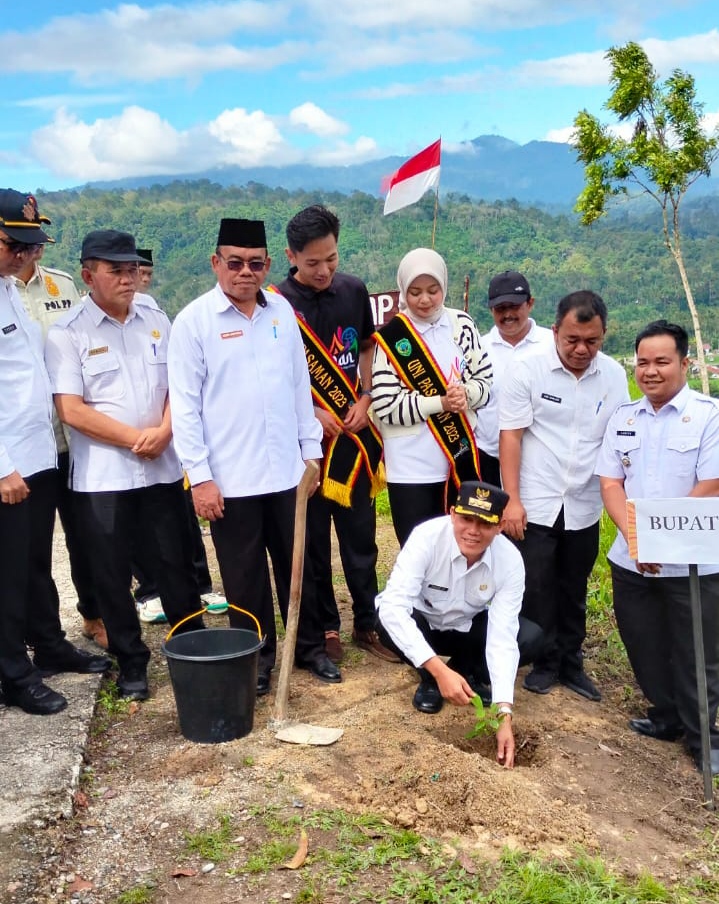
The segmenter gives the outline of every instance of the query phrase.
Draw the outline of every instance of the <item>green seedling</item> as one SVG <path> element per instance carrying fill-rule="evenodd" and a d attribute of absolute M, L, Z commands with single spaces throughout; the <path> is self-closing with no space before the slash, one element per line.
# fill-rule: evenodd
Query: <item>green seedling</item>
<path fill-rule="evenodd" d="M 466 736 L 469 739 L 495 734 L 501 723 L 502 717 L 498 710 L 497 705 L 493 703 L 489 706 L 485 706 L 480 696 L 476 695 L 470 700 L 475 712 L 475 725 Z"/>

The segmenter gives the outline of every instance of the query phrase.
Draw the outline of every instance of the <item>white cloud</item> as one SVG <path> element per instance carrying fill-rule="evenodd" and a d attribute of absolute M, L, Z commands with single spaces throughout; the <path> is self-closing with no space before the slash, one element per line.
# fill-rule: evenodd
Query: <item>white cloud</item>
<path fill-rule="evenodd" d="M 90 94 L 70 93 L 34 97 L 16 101 L 13 106 L 23 108 L 54 111 L 60 108 L 73 108 L 106 105 L 114 105 L 126 102 L 127 98 L 120 94 Z"/>
<path fill-rule="evenodd" d="M 298 42 L 273 41 L 266 47 L 260 40 L 263 33 L 275 34 L 278 20 L 285 14 L 285 2 L 267 4 L 248 0 L 238 3 L 196 3 L 185 6 L 163 4 L 148 9 L 128 3 L 94 13 L 54 17 L 34 33 L 7 32 L 0 34 L 0 72 L 15 73 L 70 72 L 82 84 L 116 81 L 150 81 L 160 78 L 187 78 L 208 72 L 237 69 L 260 71 L 293 61 L 306 54 L 306 48 Z M 236 31 L 242 35 L 237 47 L 229 39 Z"/>
<path fill-rule="evenodd" d="M 307 102 L 290 111 L 289 118 L 290 125 L 299 130 L 308 132 L 321 137 L 334 137 L 346 134 L 349 130 L 349 126 L 345 123 L 332 117 L 312 102 Z"/>
<path fill-rule="evenodd" d="M 362 136 L 353 143 L 339 142 L 334 147 L 321 145 L 307 156 L 307 163 L 314 165 L 345 165 L 363 162 L 379 157 L 378 145 L 373 138 Z"/>
<path fill-rule="evenodd" d="M 262 111 L 249 112 L 240 108 L 225 111 L 208 125 L 207 132 L 220 143 L 218 163 L 251 166 L 267 164 L 277 164 L 290 162 L 295 155 L 286 143 L 275 123 Z"/>
<path fill-rule="evenodd" d="M 54 173 L 84 180 L 116 178 L 129 175 L 172 172 L 171 162 L 180 156 L 184 137 L 154 112 L 133 106 L 127 108 L 118 116 L 86 123 L 62 108 L 56 114 L 52 123 L 36 131 L 31 137 L 30 145 L 31 153 Z"/>
<path fill-rule="evenodd" d="M 610 66 L 605 57 L 605 50 L 588 53 L 580 53 L 557 57 L 546 60 L 530 60 L 519 65 L 509 74 L 517 83 L 535 86 L 550 85 L 580 87 L 587 87 L 609 84 Z"/>
<path fill-rule="evenodd" d="M 542 140 L 550 142 L 564 143 L 571 144 L 571 139 L 575 130 L 573 125 L 565 127 L 549 130 Z"/>
<path fill-rule="evenodd" d="M 374 139 L 362 136 L 353 142 L 331 140 L 347 132 L 347 128 L 314 104 L 306 104 L 284 117 L 272 117 L 260 110 L 249 111 L 243 108 L 226 109 L 212 121 L 179 131 L 155 112 L 135 106 L 127 107 L 117 116 L 87 122 L 62 107 L 51 122 L 33 133 L 30 140 L 30 151 L 33 158 L 55 175 L 81 181 L 108 180 L 130 176 L 192 173 L 229 165 L 244 167 L 263 166 L 280 166 L 303 161 L 312 164 L 347 164 L 370 159 L 379 155 Z M 291 123 L 294 114 L 296 124 L 313 125 L 313 134 L 320 140 L 302 152 L 292 146 L 281 131 L 281 123 Z"/>

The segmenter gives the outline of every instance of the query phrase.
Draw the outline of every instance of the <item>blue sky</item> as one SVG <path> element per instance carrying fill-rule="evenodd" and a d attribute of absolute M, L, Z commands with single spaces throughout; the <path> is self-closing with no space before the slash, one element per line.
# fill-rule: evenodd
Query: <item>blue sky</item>
<path fill-rule="evenodd" d="M 719 123 L 719 23 L 715 3 L 680 0 L 292 0 L 116 3 L 93 0 L 3 2 L 0 46 L 0 185 L 24 190 L 57 189 L 96 180 L 138 175 L 190 173 L 221 165 L 346 164 L 394 154 L 407 157 L 442 136 L 444 153 L 460 152 L 462 143 L 483 134 L 499 134 L 523 144 L 534 139 L 567 140 L 575 114 L 584 107 L 600 116 L 608 93 L 606 48 L 634 39 L 643 45 L 662 76 L 678 66 L 694 74 L 710 128 Z"/>

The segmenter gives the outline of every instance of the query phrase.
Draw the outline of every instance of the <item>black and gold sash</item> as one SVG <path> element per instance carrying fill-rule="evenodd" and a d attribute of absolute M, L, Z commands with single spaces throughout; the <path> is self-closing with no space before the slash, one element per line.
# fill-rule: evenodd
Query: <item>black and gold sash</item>
<path fill-rule="evenodd" d="M 407 387 L 425 396 L 446 395 L 447 383 L 441 370 L 427 346 L 408 318 L 402 314 L 398 314 L 374 334 L 375 341 L 380 345 Z M 462 481 L 480 479 L 479 456 L 472 428 L 465 414 L 442 411 L 430 416 L 427 423 L 449 464 L 451 477 L 457 488 Z"/>
<path fill-rule="evenodd" d="M 351 495 L 362 467 L 366 469 L 370 482 L 370 498 L 374 498 L 385 485 L 385 477 L 381 437 L 372 423 L 356 433 L 343 432 L 328 442 L 325 452 L 321 490 L 323 496 L 345 507 L 351 507 Z M 312 395 L 315 404 L 331 414 L 341 424 L 352 405 L 358 402 L 357 390 L 351 384 L 324 344 L 303 319 L 298 314 L 297 319 L 302 336 L 310 377 Z"/>

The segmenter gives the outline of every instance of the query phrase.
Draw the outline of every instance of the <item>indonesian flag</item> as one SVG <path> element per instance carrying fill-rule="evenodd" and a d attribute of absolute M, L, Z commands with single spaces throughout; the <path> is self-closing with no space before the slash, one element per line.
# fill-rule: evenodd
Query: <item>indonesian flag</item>
<path fill-rule="evenodd" d="M 385 200 L 384 211 L 385 215 L 415 203 L 430 189 L 435 188 L 439 185 L 441 147 L 441 138 L 403 164 L 387 181 L 387 194 Z"/>

